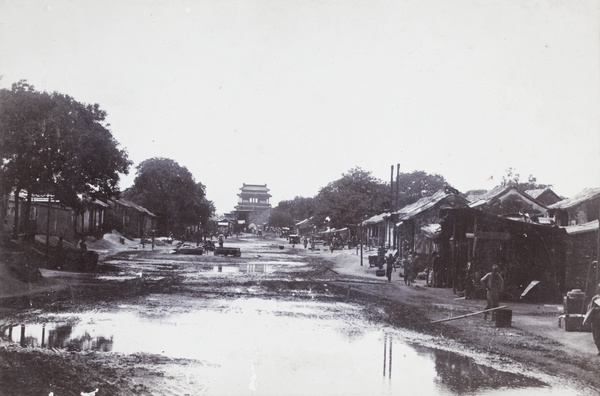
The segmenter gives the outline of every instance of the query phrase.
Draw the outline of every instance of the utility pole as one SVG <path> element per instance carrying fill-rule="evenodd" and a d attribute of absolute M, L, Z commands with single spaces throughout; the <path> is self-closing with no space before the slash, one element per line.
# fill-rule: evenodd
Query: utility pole
<path fill-rule="evenodd" d="M 363 266 L 363 227 L 362 222 L 361 220 L 359 231 L 360 229 L 360 265 Z"/>
<path fill-rule="evenodd" d="M 596 259 L 596 277 L 595 286 L 597 286 L 599 282 L 599 272 L 598 263 L 600 256 L 600 206 L 599 204 L 598 211 L 598 223 L 599 221 L 598 227 L 597 238 Z"/>
<path fill-rule="evenodd" d="M 391 165 L 390 187 L 390 212 L 392 212 L 394 208 L 394 165 Z"/>
<path fill-rule="evenodd" d="M 395 204 L 396 205 L 395 210 L 400 209 L 396 206 L 398 206 L 399 200 L 399 183 L 400 167 L 400 163 L 397 164 L 396 183 Z"/>
<path fill-rule="evenodd" d="M 48 257 L 49 251 L 50 221 L 50 212 L 51 198 L 49 194 L 48 196 L 47 209 L 47 215 L 46 234 L 45 255 L 46 260 Z"/>

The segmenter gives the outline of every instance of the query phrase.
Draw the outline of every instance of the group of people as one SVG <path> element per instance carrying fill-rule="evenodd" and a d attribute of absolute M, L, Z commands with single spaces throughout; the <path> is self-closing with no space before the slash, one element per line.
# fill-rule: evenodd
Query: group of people
<path fill-rule="evenodd" d="M 484 310 L 484 320 L 487 320 L 488 313 L 494 308 L 499 308 L 500 295 L 504 287 L 504 281 L 497 265 L 493 265 L 492 270 L 479 279 L 480 274 L 478 271 L 473 273 L 479 283 L 485 288 L 487 300 L 487 304 Z M 600 284 L 598 284 L 596 294 L 591 299 L 588 306 L 587 319 L 591 325 L 593 339 L 598 351 L 598 356 L 600 356 Z M 409 286 L 413 283 L 418 271 L 415 259 L 417 255 L 413 252 L 409 252 L 404 262 L 404 283 Z M 386 265 L 386 275 L 390 283 L 396 258 L 391 252 L 385 259 Z M 439 256 L 436 252 L 433 256 L 433 285 L 436 286 L 436 279 L 439 275 L 437 272 L 441 267 Z M 381 259 L 381 249 L 379 253 Z"/>
<path fill-rule="evenodd" d="M 497 265 L 493 265 L 492 270 L 480 279 L 477 280 L 485 287 L 487 295 L 487 303 L 485 310 L 499 307 L 499 299 L 500 293 L 504 286 L 504 282 Z M 404 265 L 404 281 L 405 285 L 410 286 L 414 283 L 418 272 L 418 267 L 416 259 L 416 253 L 410 250 L 403 261 Z M 437 287 L 441 286 L 441 271 L 443 267 L 441 260 L 437 252 L 432 253 L 432 264 L 433 272 L 432 285 Z M 396 257 L 391 253 L 385 258 L 386 268 L 386 276 L 391 283 L 392 274 L 396 261 Z M 380 268 L 382 268 L 384 253 L 383 247 L 378 250 Z M 487 320 L 487 311 L 483 317 Z M 600 343 L 600 329 L 598 339 Z"/>
<path fill-rule="evenodd" d="M 413 252 L 408 252 L 406 259 L 404 259 L 404 281 L 407 286 L 409 286 L 413 284 L 415 280 L 418 273 L 418 267 L 416 261 L 416 254 Z M 386 267 L 386 277 L 388 278 L 388 282 L 391 282 L 392 274 L 396 260 L 396 258 L 393 253 L 389 253 L 385 259 Z M 383 249 L 380 249 L 379 252 L 380 260 L 382 264 L 384 255 Z M 380 264 L 380 268 L 383 266 Z"/>

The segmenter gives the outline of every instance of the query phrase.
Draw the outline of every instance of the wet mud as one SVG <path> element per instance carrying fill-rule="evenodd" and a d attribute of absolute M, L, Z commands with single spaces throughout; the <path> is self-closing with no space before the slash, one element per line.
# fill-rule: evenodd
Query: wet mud
<path fill-rule="evenodd" d="M 548 394 L 594 394 L 596 384 L 583 374 L 590 362 L 573 360 L 565 365 L 566 375 L 552 375 L 553 366 L 543 364 L 544 355 L 552 352 L 553 344 L 515 329 L 493 329 L 488 326 L 481 332 L 469 330 L 469 322 L 427 325 L 445 307 L 428 302 L 425 293 L 416 288 L 400 300 L 385 293 L 380 283 L 338 273 L 327 255 L 291 248 L 279 249 L 279 242 L 242 240 L 237 246 L 242 248 L 242 257 L 225 257 L 209 255 L 176 255 L 169 249 L 124 251 L 103 256 L 95 273 L 82 276 L 53 274 L 63 287 L 43 293 L 1 299 L 0 342 L 0 395 L 76 395 L 98 389 L 96 395 L 213 394 L 314 394 L 315 389 L 324 394 L 384 394 L 410 391 L 422 394 Z M 525 356 L 536 350 L 539 358 Z M 577 377 L 568 375 L 568 370 L 579 373 Z M 523 355 L 513 353 L 515 349 L 523 350 Z"/>

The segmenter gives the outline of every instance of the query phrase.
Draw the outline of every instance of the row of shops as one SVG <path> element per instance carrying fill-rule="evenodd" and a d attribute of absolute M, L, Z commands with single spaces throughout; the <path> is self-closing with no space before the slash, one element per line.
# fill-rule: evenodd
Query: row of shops
<path fill-rule="evenodd" d="M 52 196 L 32 196 L 30 204 L 26 203 L 26 197 L 22 196 L 16 201 L 14 195 L 5 198 L 2 206 L 4 223 L 3 228 L 4 235 L 22 234 L 26 236 L 37 234 L 58 237 L 62 237 L 66 240 L 74 240 L 86 235 L 98 235 L 111 230 L 115 230 L 128 237 L 138 237 L 151 235 L 152 231 L 156 228 L 156 215 L 136 203 L 123 199 L 111 199 L 103 200 L 81 197 L 82 209 L 76 210 L 63 204 Z"/>
<path fill-rule="evenodd" d="M 568 290 L 577 289 L 593 294 L 600 278 L 600 274 L 596 264 L 599 243 L 598 222 L 600 207 L 600 189 L 587 189 L 570 199 L 562 199 L 549 190 L 520 191 L 510 186 L 499 187 L 478 196 L 462 196 L 455 189 L 447 188 L 393 212 L 377 214 L 363 221 L 352 229 L 344 230 L 347 240 L 361 241 L 364 250 L 375 250 L 381 247 L 403 259 L 410 253 L 415 253 L 418 269 L 431 272 L 434 253 L 440 256 L 442 284 L 460 292 L 466 289 L 472 279 L 479 278 L 489 271 L 494 264 L 499 266 L 505 281 L 504 297 L 516 299 L 523 298 L 557 302 Z M 336 230 L 326 230 L 323 235 L 335 235 Z M 537 286 L 522 295 L 533 282 Z M 297 231 L 302 234 L 302 223 Z"/>

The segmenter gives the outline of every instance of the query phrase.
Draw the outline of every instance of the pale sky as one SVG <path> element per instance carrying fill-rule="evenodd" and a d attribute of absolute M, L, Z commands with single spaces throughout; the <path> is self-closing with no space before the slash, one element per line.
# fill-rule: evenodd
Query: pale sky
<path fill-rule="evenodd" d="M 540 183 L 553 184 L 556 193 L 569 197 L 587 187 L 600 187 L 600 4 L 595 0 L 534 1 L 520 0 L 282 0 L 137 0 L 0 0 L 0 89 L 24 78 L 40 91 L 59 91 L 86 103 L 98 103 L 107 113 L 112 133 L 136 164 L 153 157 L 173 158 L 207 187 L 207 195 L 220 213 L 233 211 L 241 183 L 268 184 L 273 204 L 299 196 L 310 197 L 353 167 L 360 167 L 389 182 L 391 165 L 400 163 L 402 173 L 417 170 L 442 174 L 451 185 L 462 191 L 496 186 L 508 167 L 514 167 L 524 180 L 532 173 Z M 136 170 L 120 182 L 123 189 L 132 185 Z"/>

